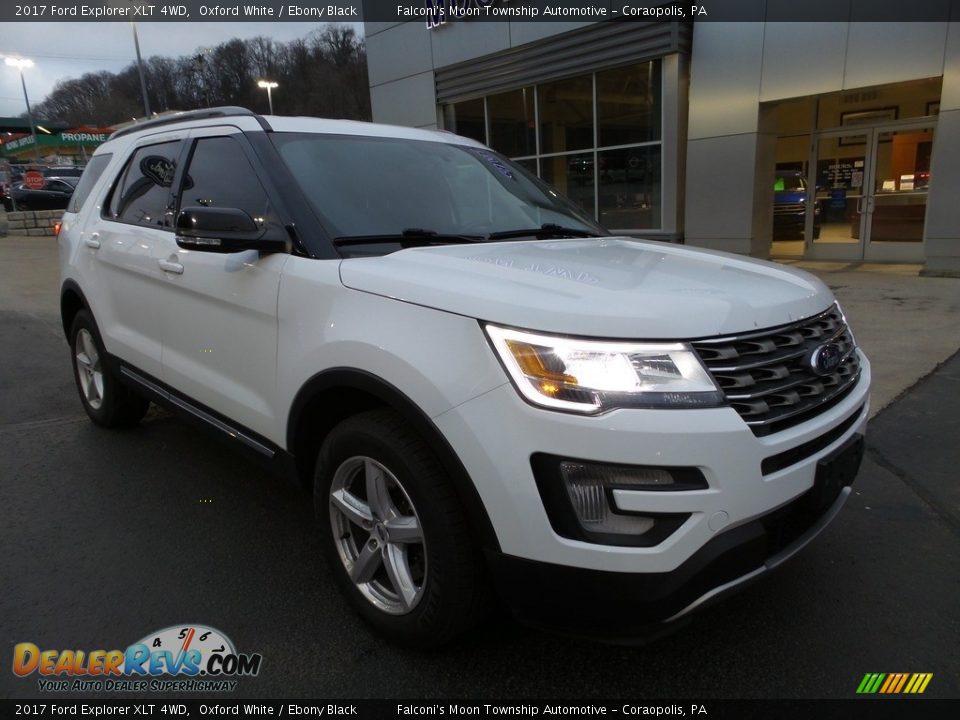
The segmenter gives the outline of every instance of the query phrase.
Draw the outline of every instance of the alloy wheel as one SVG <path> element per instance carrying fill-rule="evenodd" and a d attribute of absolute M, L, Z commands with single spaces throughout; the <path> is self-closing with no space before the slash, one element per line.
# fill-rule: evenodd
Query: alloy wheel
<path fill-rule="evenodd" d="M 338 554 L 352 583 L 370 603 L 387 614 L 402 615 L 411 612 L 422 598 L 427 577 L 427 560 L 425 540 L 419 518 L 408 494 L 394 474 L 382 464 L 370 457 L 357 456 L 346 459 L 338 468 L 331 483 L 329 502 L 331 526 Z"/>
<path fill-rule="evenodd" d="M 75 361 L 80 388 L 87 402 L 92 409 L 99 410 L 103 403 L 104 391 L 104 380 L 100 357 L 94 340 L 90 332 L 83 327 L 77 332 L 75 348 Z"/>

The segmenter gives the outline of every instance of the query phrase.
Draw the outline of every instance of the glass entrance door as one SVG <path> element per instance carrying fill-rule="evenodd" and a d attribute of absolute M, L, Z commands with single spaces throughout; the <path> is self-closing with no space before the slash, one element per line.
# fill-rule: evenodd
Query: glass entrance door
<path fill-rule="evenodd" d="M 805 218 L 806 256 L 815 259 L 862 260 L 922 262 L 927 192 L 930 181 L 930 160 L 933 137 L 933 126 L 928 122 L 819 133 L 814 146 L 814 161 L 808 168 Z"/>
<path fill-rule="evenodd" d="M 871 150 L 873 143 L 873 131 L 856 129 L 843 132 L 822 133 L 816 139 L 814 152 L 815 162 L 811 163 L 808 172 L 808 185 L 811 189 L 806 209 L 807 237 L 813 240 L 807 244 L 807 256 L 818 259 L 831 259 L 858 260 L 863 258 L 865 237 L 868 230 L 865 216 L 872 164 Z"/>
<path fill-rule="evenodd" d="M 874 130 L 873 153 L 874 171 L 864 210 L 867 242 L 864 247 L 864 258 L 868 260 L 922 262 L 927 193 L 930 181 L 930 161 L 934 130 L 930 124 L 892 127 Z"/>

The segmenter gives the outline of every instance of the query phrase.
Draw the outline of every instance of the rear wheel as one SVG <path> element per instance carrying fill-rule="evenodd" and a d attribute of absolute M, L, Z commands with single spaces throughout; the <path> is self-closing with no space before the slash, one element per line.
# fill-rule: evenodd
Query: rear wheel
<path fill-rule="evenodd" d="M 345 595 L 362 617 L 392 640 L 414 647 L 431 647 L 444 644 L 475 624 L 485 610 L 487 594 L 480 554 L 471 537 L 461 507 L 447 477 L 427 445 L 398 415 L 388 410 L 374 410 L 349 418 L 332 430 L 321 448 L 315 476 L 315 510 L 332 570 Z"/>
<path fill-rule="evenodd" d="M 76 314 L 71 329 L 71 352 L 75 379 L 83 408 L 94 423 L 106 427 L 124 427 L 134 425 L 142 419 L 149 406 L 149 401 L 123 385 L 107 365 L 104 347 L 97 328 L 88 312 L 82 309 Z"/>

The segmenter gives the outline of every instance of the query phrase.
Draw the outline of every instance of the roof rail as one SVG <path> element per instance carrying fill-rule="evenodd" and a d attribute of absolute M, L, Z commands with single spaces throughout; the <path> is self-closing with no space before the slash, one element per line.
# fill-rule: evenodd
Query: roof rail
<path fill-rule="evenodd" d="M 256 118 L 265 131 L 272 131 L 271 127 L 263 117 L 246 108 L 235 106 L 224 106 L 220 107 L 174 113 L 128 126 L 112 133 L 109 140 L 120 137 L 142 130 L 177 123 L 195 120 L 222 117 L 247 116 Z"/>

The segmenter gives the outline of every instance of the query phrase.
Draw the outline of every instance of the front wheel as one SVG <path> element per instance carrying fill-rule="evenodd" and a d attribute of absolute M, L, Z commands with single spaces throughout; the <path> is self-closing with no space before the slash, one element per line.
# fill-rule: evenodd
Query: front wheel
<path fill-rule="evenodd" d="M 332 570 L 345 595 L 362 617 L 390 639 L 412 647 L 434 647 L 444 644 L 471 627 L 482 615 L 488 595 L 484 581 L 482 562 L 453 489 L 429 447 L 398 415 L 388 410 L 374 410 L 349 418 L 332 430 L 321 448 L 315 475 L 315 510 Z"/>

